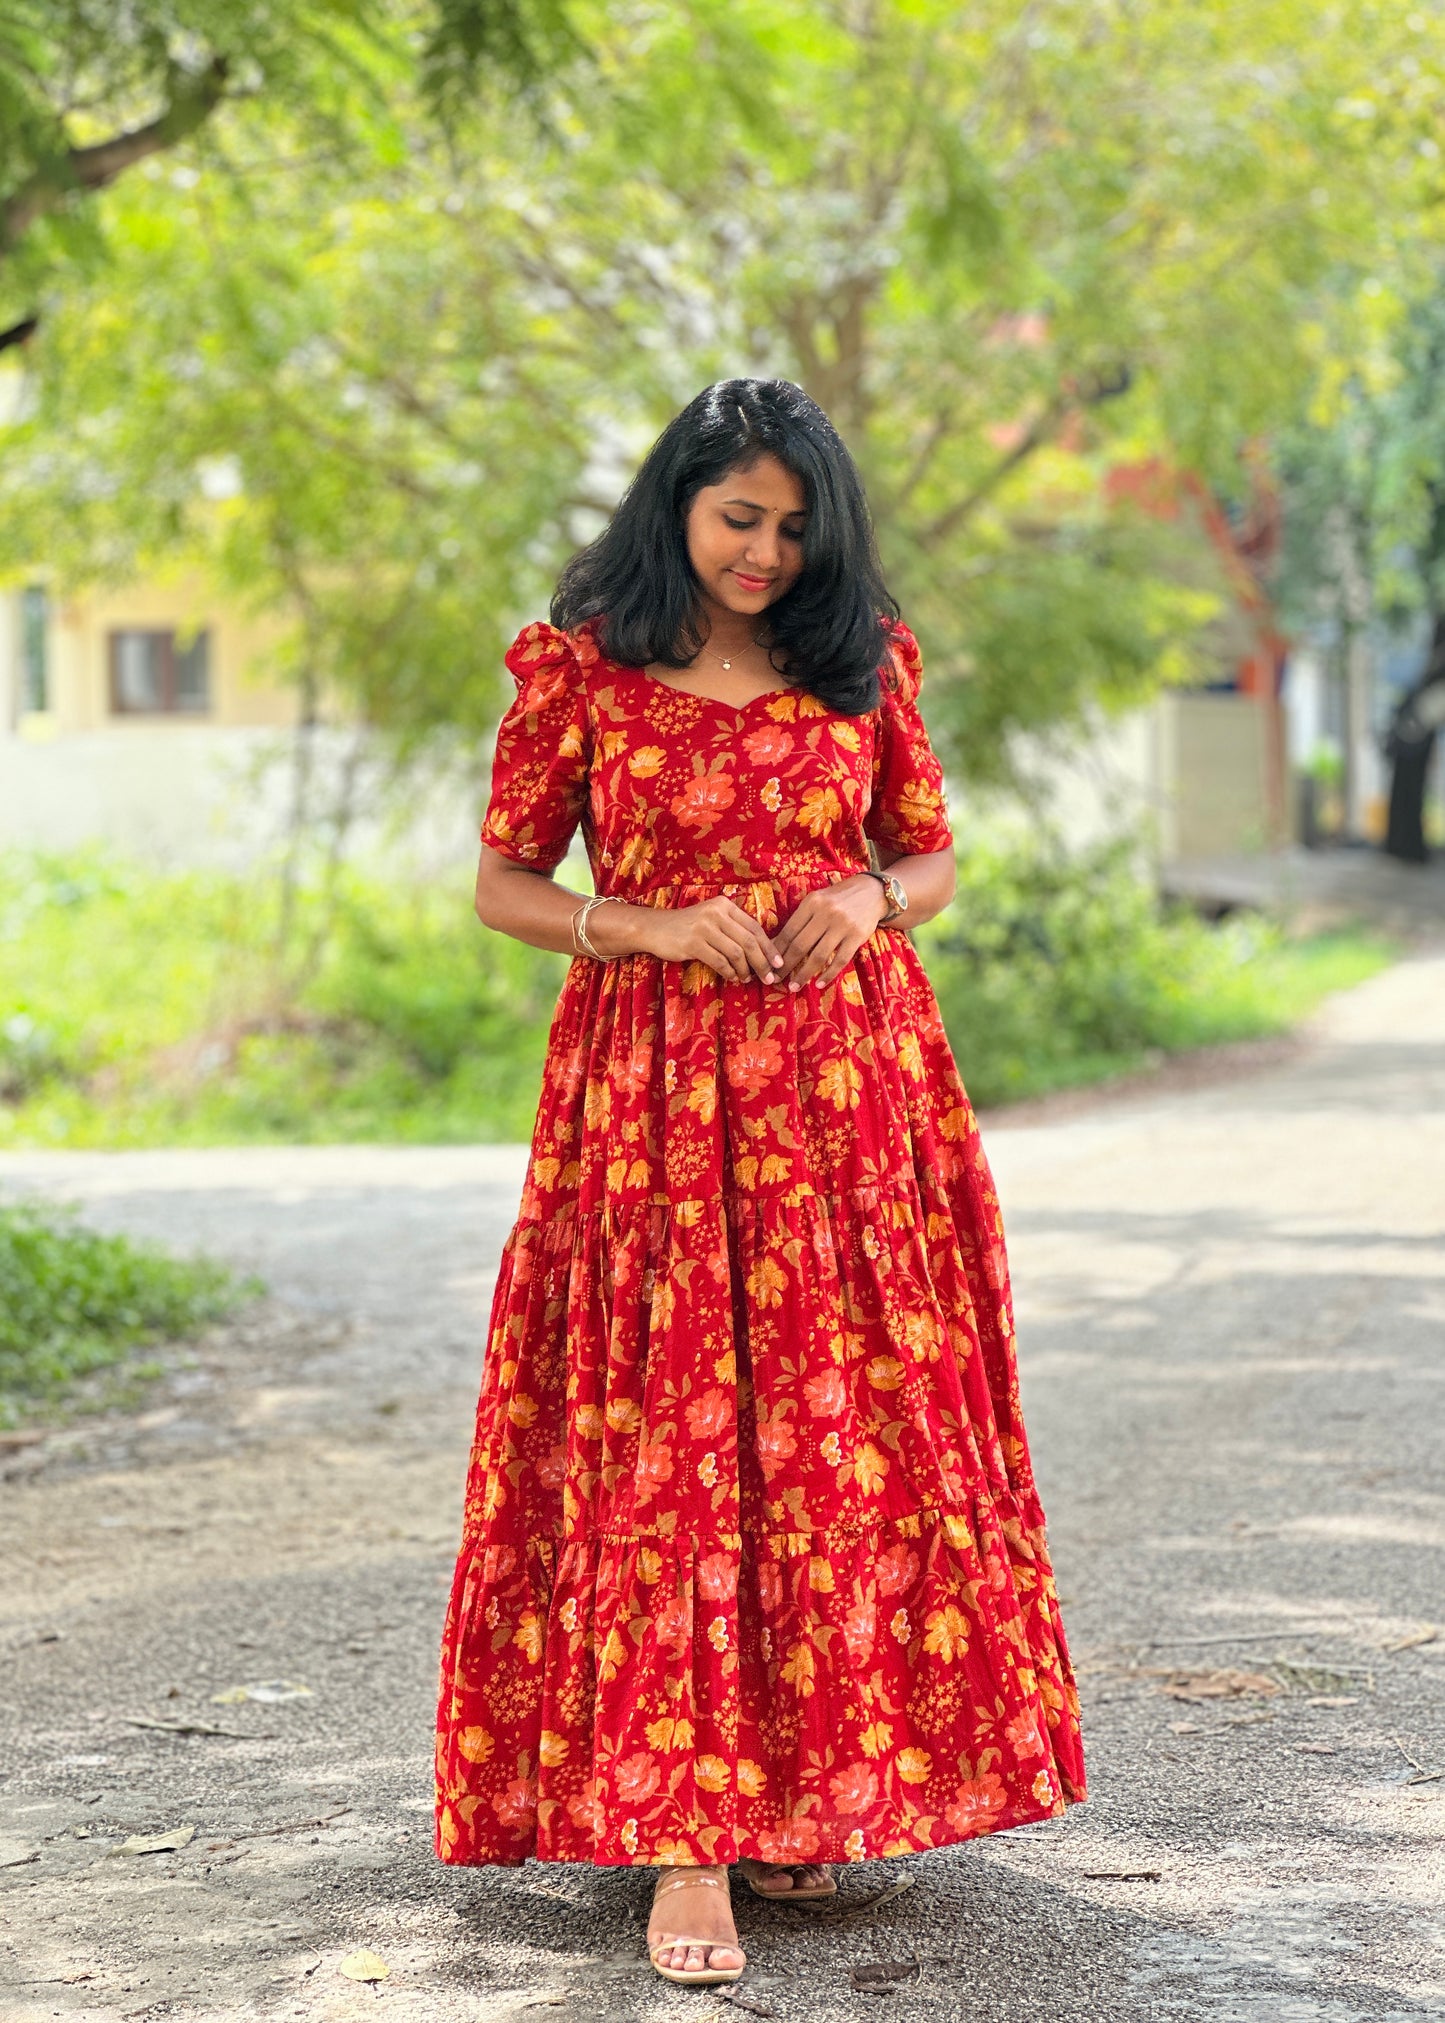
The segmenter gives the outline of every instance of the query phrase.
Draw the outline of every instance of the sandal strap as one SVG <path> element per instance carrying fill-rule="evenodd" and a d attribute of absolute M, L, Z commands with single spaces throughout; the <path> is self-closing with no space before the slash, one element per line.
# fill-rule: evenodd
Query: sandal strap
<path fill-rule="evenodd" d="M 726 1879 L 709 1873 L 670 1873 L 656 1884 L 654 1890 L 654 1900 L 666 1891 L 680 1886 L 700 1884 L 727 1889 Z M 706 1943 L 722 1943 L 721 1941 Z"/>

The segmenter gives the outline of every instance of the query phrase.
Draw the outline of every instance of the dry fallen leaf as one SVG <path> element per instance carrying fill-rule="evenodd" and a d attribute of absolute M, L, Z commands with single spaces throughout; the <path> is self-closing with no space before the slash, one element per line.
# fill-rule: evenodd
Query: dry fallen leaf
<path fill-rule="evenodd" d="M 778 2012 L 756 1997 L 727 1986 L 719 1986 L 712 1991 L 722 2001 L 759 2017 L 771 2018 L 776 2016 Z"/>
<path fill-rule="evenodd" d="M 375 1951 L 361 1949 L 349 1955 L 339 1963 L 338 1970 L 344 1976 L 355 1981 L 374 1983 L 386 1978 L 391 1970 Z"/>
<path fill-rule="evenodd" d="M 1182 1720 L 1168 1723 L 1169 1730 L 1172 1734 L 1181 1735 L 1203 1732 L 1202 1724 L 1187 1720 Z"/>
<path fill-rule="evenodd" d="M 227 1705 L 251 1701 L 263 1704 L 272 1704 L 313 1696 L 313 1689 L 299 1682 L 284 1680 L 274 1680 L 239 1685 L 211 1695 L 211 1703 Z"/>
<path fill-rule="evenodd" d="M 187 1846 L 194 1836 L 196 1829 L 194 1824 L 154 1836 L 132 1836 L 112 1849 L 110 1853 L 117 1855 L 142 1854 L 176 1851 Z"/>
<path fill-rule="evenodd" d="M 1304 1753 L 1331 1754 L 1337 1753 L 1336 1746 L 1328 1743 L 1305 1741 L 1295 1745 L 1297 1751 Z"/>
<path fill-rule="evenodd" d="M 1356 1705 L 1359 1701 L 1359 1695 L 1316 1695 L 1310 1697 L 1306 1704 L 1313 1707 L 1340 1707 Z"/>
<path fill-rule="evenodd" d="M 890 1993 L 916 1980 L 920 1973 L 920 1962 L 869 1962 L 850 1969 L 851 1986 L 857 1992 Z"/>
<path fill-rule="evenodd" d="M 1267 1697 L 1277 1695 L 1283 1690 L 1278 1681 L 1263 1674 L 1245 1672 L 1235 1668 L 1214 1668 L 1203 1670 L 1176 1670 L 1164 1672 L 1159 1690 L 1171 1698 L 1190 1702 L 1247 1697 Z"/>

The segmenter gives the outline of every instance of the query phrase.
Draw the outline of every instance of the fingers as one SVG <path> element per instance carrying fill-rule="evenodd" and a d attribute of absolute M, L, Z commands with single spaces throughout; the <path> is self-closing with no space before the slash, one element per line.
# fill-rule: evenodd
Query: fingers
<path fill-rule="evenodd" d="M 768 935 L 757 920 L 734 902 L 728 900 L 729 920 L 741 937 L 749 963 L 754 972 L 765 979 L 783 974 L 781 950 L 776 940 Z"/>

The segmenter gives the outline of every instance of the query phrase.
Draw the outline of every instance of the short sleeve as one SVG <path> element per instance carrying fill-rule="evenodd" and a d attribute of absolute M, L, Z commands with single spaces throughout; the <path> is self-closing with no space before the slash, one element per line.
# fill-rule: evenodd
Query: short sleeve
<path fill-rule="evenodd" d="M 551 872 L 565 856 L 586 804 L 591 756 L 591 733 L 584 678 L 587 651 L 575 639 L 544 621 L 525 626 L 504 658 L 519 691 L 497 726 L 490 797 L 480 832 L 483 843 L 527 868 Z"/>
<path fill-rule="evenodd" d="M 896 621 L 889 626 L 892 642 L 889 660 L 879 669 L 880 693 L 875 735 L 871 802 L 863 822 L 864 833 L 882 847 L 905 855 L 926 854 L 948 847 L 954 839 L 947 811 L 941 766 L 931 746 L 917 703 L 923 670 L 917 639 L 905 625 Z"/>

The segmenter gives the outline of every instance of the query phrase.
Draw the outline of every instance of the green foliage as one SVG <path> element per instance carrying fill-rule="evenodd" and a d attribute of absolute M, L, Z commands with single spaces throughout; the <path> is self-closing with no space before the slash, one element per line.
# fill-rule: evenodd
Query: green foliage
<path fill-rule="evenodd" d="M 299 947 L 324 933 L 320 965 L 298 986 L 292 949 L 277 953 L 278 896 L 273 882 L 208 874 L 148 875 L 85 855 L 63 860 L 16 855 L 0 861 L 0 977 L 0 1058 L 0 1143 L 41 1145 L 495 1139 L 529 1138 L 550 1014 L 567 960 L 483 929 L 471 911 L 470 880 L 400 889 L 355 874 L 342 879 L 333 920 L 320 890 L 304 890 L 293 930 Z"/>
<path fill-rule="evenodd" d="M 318 970 L 298 992 L 275 969 L 272 906 L 257 903 L 257 882 L 99 873 L 84 861 L 40 867 L 14 860 L 0 867 L 0 921 L 7 995 L 0 999 L 0 1028 L 21 1016 L 48 1039 L 44 1066 L 0 1100 L 0 1145 L 381 1141 L 518 1143 L 530 1140 L 552 1010 L 568 960 L 483 929 L 473 918 L 465 883 L 404 890 L 350 875 Z M 916 931 L 969 1091 L 979 1103 L 1005 1100 L 1125 1070 L 1151 1053 L 1284 1029 L 1329 990 L 1357 980 L 1390 958 L 1386 945 L 1359 935 L 1294 944 L 1257 919 L 1210 928 L 1191 916 L 1163 917 L 1115 849 L 1076 861 L 1023 842 L 1011 850 L 980 844 L 962 850 L 955 906 Z M 315 926 L 319 895 L 305 894 L 299 929 L 303 939 Z"/>
<path fill-rule="evenodd" d="M 540 0 L 516 49 L 540 117 L 504 117 L 442 84 L 421 18 L 385 8 L 386 111 L 358 84 L 338 96 L 346 145 L 318 149 L 290 101 L 222 109 L 207 130 L 214 154 L 128 176 L 102 204 L 110 261 L 71 280 L 29 351 L 28 407 L 1 438 L 0 573 L 44 559 L 66 578 L 143 572 L 173 553 L 202 557 L 228 588 L 289 621 L 288 671 L 406 742 L 483 740 L 506 696 L 499 651 L 517 622 L 542 610 L 561 560 L 611 506 L 644 444 L 697 386 L 731 371 L 775 372 L 801 380 L 833 415 L 865 468 L 889 571 L 930 658 L 929 723 L 956 778 L 1006 775 L 1016 732 L 1076 725 L 1196 669 L 1224 587 L 1182 557 L 1183 530 L 1107 504 L 1110 467 L 1154 454 L 1192 464 L 1228 491 L 1241 439 L 1291 422 L 1360 338 L 1362 291 L 1416 259 L 1438 210 L 1429 131 L 1443 54 L 1420 11 L 1375 0 L 1223 10 L 1209 0 L 1143 10 L 1088 0 L 1023 11 L 1009 1 L 889 0 L 865 9 L 800 0 L 695 0 L 686 9 L 582 0 L 568 16 Z M 507 8 L 445 0 L 434 18 L 462 58 Z M 574 32 L 591 60 L 562 62 Z"/>
<path fill-rule="evenodd" d="M 1340 933 L 1291 944 L 1277 927 L 1252 914 L 1210 926 L 1188 911 L 1164 912 L 1130 867 L 1128 845 L 1115 843 L 1072 858 L 1047 843 L 1020 842 L 1010 849 L 981 845 L 960 853 L 958 893 L 952 908 L 917 931 L 917 942 L 935 987 L 963 1078 L 975 1104 L 991 1105 L 1120 1074 L 1160 1054 L 1284 1031 L 1330 991 L 1361 980 L 1389 962 L 1390 944 L 1362 933 Z"/>
<path fill-rule="evenodd" d="M 139 1346 L 184 1336 L 225 1315 L 261 1289 L 254 1280 L 241 1281 L 213 1261 L 176 1259 L 157 1247 L 87 1230 L 70 1213 L 31 1203 L 0 1204 L 0 1427 L 59 1399 L 80 1379 L 117 1364 Z"/>

